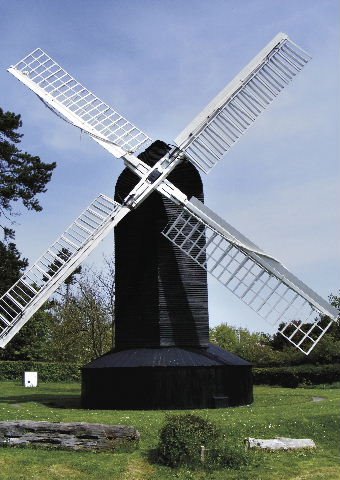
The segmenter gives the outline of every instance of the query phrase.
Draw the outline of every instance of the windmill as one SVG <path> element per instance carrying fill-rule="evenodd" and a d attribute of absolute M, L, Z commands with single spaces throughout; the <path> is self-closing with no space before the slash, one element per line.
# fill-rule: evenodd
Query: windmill
<path fill-rule="evenodd" d="M 187 195 L 170 180 L 171 174 L 188 161 L 207 174 L 246 132 L 256 119 L 305 65 L 311 57 L 281 32 L 248 64 L 176 138 L 176 146 L 166 148 L 160 158 L 152 164 L 143 160 L 143 154 L 136 156 L 135 152 L 150 145 L 151 138 L 84 87 L 42 50 L 38 48 L 7 70 L 31 89 L 43 102 L 59 116 L 88 134 L 116 158 L 122 158 L 126 166 L 139 180 L 120 202 L 101 193 L 47 250 L 0 299 L 0 346 L 4 347 L 45 301 L 111 230 L 128 215 L 132 216 L 136 209 L 156 191 L 177 206 L 177 213 L 163 230 L 163 236 L 196 265 L 212 275 L 236 296 L 273 325 L 280 325 L 279 332 L 302 352 L 308 355 L 338 316 L 338 311 L 285 268 L 278 260 L 266 253 L 209 209 L 198 199 Z M 197 401 L 193 406 L 208 406 L 208 402 Z M 54 271 L 49 270 L 52 263 L 55 267 Z"/>

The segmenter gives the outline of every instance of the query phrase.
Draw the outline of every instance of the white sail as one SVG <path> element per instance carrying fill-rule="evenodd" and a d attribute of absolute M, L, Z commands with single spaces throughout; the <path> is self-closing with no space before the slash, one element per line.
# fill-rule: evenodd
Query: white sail
<path fill-rule="evenodd" d="M 206 173 L 218 162 L 242 136 L 266 108 L 291 81 L 295 76 L 306 64 L 311 57 L 290 40 L 286 34 L 278 34 L 203 110 L 181 133 L 176 139 L 176 143 L 186 154 L 190 161 Z"/>
<path fill-rule="evenodd" d="M 196 199 L 192 198 L 185 207 L 180 209 L 177 218 L 170 222 L 163 232 L 164 236 L 168 239 L 213 276 L 229 290 L 263 318 L 271 324 L 279 326 L 279 332 L 300 350 L 306 354 L 310 353 L 317 343 L 337 317 L 338 311 L 285 268 L 279 261 L 268 255 L 260 249 L 243 235 Z"/>
<path fill-rule="evenodd" d="M 113 228 L 130 210 L 101 193 L 47 250 L 21 277 L 0 299 L 0 347 L 4 348 L 11 339 L 46 301 L 61 284 Z"/>
<path fill-rule="evenodd" d="M 122 156 L 127 152 L 133 152 L 148 144 L 151 140 L 148 136 L 80 83 L 42 50 L 38 48 L 26 56 L 15 65 L 7 70 L 39 96 L 46 104 L 64 118 L 88 133 L 99 143 L 106 148 L 118 158 Z"/>

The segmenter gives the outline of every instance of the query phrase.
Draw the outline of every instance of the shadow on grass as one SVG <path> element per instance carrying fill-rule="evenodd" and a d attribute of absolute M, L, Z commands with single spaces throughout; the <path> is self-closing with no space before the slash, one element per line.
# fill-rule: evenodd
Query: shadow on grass
<path fill-rule="evenodd" d="M 9 404 L 13 406 L 17 405 L 19 407 L 21 404 L 31 402 L 43 404 L 45 406 L 54 408 L 69 409 L 81 409 L 81 398 L 79 394 L 72 394 L 65 396 L 58 394 L 38 394 L 26 395 L 8 396 L 0 398 L 0 405 L 4 403 Z"/>

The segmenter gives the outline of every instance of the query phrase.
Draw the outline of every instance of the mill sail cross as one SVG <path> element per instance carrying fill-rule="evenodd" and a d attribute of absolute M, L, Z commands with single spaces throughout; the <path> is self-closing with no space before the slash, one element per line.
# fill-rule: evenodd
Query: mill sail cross
<path fill-rule="evenodd" d="M 279 332 L 300 350 L 308 355 L 338 316 L 338 311 L 286 269 L 280 262 L 268 254 L 194 198 L 189 199 L 167 179 L 170 172 L 186 158 L 207 174 L 248 130 L 258 117 L 309 61 L 310 56 L 288 38 L 286 34 L 280 33 L 227 85 L 177 137 L 175 147 L 151 168 L 135 156 L 134 152 L 150 144 L 151 138 L 81 84 L 39 47 L 7 70 L 32 90 L 57 115 L 86 133 L 116 158 L 122 158 L 127 166 L 141 179 L 121 204 L 104 195 L 100 195 L 94 201 L 38 260 L 0 299 L 0 346 L 4 347 L 45 301 L 125 215 L 137 207 L 155 190 L 178 204 L 178 216 L 162 231 L 165 237 L 211 274 L 242 301 L 272 324 L 280 324 Z"/>

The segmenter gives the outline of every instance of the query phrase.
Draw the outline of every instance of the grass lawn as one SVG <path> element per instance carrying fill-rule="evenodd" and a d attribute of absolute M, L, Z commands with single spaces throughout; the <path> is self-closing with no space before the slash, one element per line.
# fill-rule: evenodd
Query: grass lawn
<path fill-rule="evenodd" d="M 73 480 L 157 480 L 161 479 L 196 480 L 223 480 L 227 479 L 242 480 L 278 480 L 282 479 L 299 480 L 340 480 L 340 427 L 339 422 L 340 388 L 287 389 L 262 386 L 255 387 L 255 402 L 252 406 L 225 409 L 205 410 L 196 410 L 195 413 L 218 423 L 232 441 L 240 443 L 247 437 L 273 438 L 277 436 L 287 436 L 297 438 L 311 438 L 317 443 L 317 450 L 310 452 L 251 453 L 251 464 L 238 470 L 222 470 L 209 472 L 172 469 L 151 464 L 147 461 L 147 452 L 157 444 L 159 430 L 165 418 L 166 411 L 95 411 L 79 409 L 80 384 L 41 384 L 37 389 L 26 389 L 16 382 L 0 382 L 0 420 L 25 419 L 55 421 L 83 421 L 97 423 L 134 425 L 141 433 L 140 448 L 132 453 L 98 453 L 59 451 L 28 448 L 1 448 L 0 453 L 0 480 L 55 480 L 60 479 Z"/>

